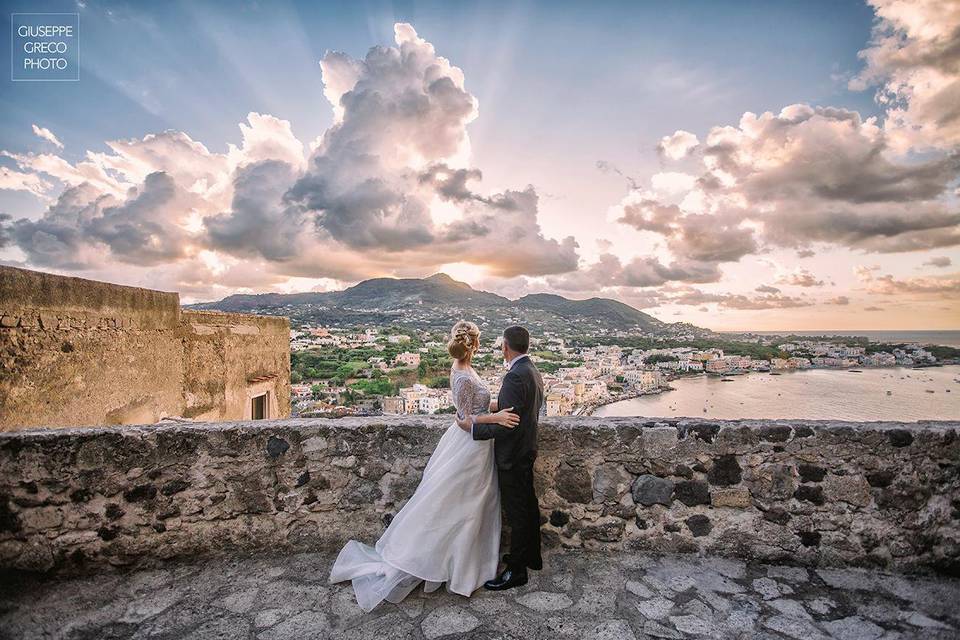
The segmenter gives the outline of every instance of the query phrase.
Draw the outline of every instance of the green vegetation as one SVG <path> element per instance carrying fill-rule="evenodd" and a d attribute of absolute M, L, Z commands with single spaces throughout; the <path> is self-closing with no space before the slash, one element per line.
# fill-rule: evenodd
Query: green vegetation
<path fill-rule="evenodd" d="M 568 341 L 571 346 L 582 347 L 587 347 L 599 345 L 616 345 L 627 348 L 644 350 L 683 347 L 688 347 L 698 350 L 705 350 L 713 348 L 722 349 L 726 355 L 750 356 L 756 359 L 786 358 L 790 355 L 772 346 L 753 343 L 710 338 L 699 338 L 691 340 L 656 339 L 643 337 L 608 337 L 604 336 L 594 337 L 583 336 L 572 338 Z"/>
<path fill-rule="evenodd" d="M 667 354 L 653 354 L 644 358 L 644 364 L 655 364 L 659 362 L 672 362 L 680 360 L 678 357 L 673 355 Z"/>
<path fill-rule="evenodd" d="M 350 388 L 361 392 L 367 395 L 395 395 L 398 391 L 399 387 L 387 377 L 382 377 L 378 379 L 359 380 L 350 384 Z"/>

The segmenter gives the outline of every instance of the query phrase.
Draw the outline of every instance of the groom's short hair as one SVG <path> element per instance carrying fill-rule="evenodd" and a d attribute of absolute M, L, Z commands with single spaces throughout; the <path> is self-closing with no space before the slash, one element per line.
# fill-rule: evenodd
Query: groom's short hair
<path fill-rule="evenodd" d="M 521 326 L 514 325 L 504 330 L 503 335 L 504 340 L 507 345 L 512 351 L 523 354 L 528 351 L 530 342 L 530 335 L 527 329 Z"/>

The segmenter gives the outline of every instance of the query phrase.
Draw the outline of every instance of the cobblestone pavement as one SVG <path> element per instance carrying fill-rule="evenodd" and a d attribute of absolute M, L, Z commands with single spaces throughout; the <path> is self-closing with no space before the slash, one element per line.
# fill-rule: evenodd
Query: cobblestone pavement
<path fill-rule="evenodd" d="M 406 638 L 538 639 L 749 638 L 847 639 L 960 638 L 960 580 L 923 578 L 852 569 L 814 569 L 746 563 L 729 559 L 591 552 L 556 552 L 546 557 L 545 570 L 533 573 L 527 586 L 501 593 L 479 590 L 469 599 L 441 590 L 426 595 L 419 588 L 400 605 L 386 603 L 367 615 L 356 606 L 350 583 L 326 584 L 333 557 L 329 552 L 172 562 L 161 568 L 126 571 L 111 570 L 84 577 L 41 581 L 6 575 L 0 587 L 0 638 L 97 638 L 253 638 L 264 640 L 327 638 L 375 639 Z"/>

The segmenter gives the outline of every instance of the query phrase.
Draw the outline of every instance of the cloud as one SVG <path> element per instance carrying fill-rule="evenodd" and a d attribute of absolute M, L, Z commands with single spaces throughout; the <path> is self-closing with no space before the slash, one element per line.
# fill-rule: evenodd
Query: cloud
<path fill-rule="evenodd" d="M 741 294 L 727 293 L 711 293 L 702 291 L 698 289 L 691 288 L 682 290 L 668 298 L 670 304 L 697 306 L 707 303 L 714 303 L 724 308 L 738 310 L 758 310 L 792 308 L 810 306 L 811 302 L 798 297 L 784 295 L 777 293 L 768 293 L 758 296 L 749 296 Z"/>
<path fill-rule="evenodd" d="M 288 163 L 276 160 L 266 160 L 241 166 L 234 177 L 233 199 L 229 211 L 209 216 L 203 219 L 207 247 L 240 256 L 259 256 L 269 260 L 283 261 L 296 255 L 306 219 L 297 208 L 284 205 L 283 196 L 296 177 L 296 169 Z"/>
<path fill-rule="evenodd" d="M 466 126 L 477 117 L 476 99 L 464 88 L 463 72 L 443 58 L 407 24 L 395 26 L 397 47 L 374 47 L 363 60 L 354 60 L 343 54 L 327 54 L 321 63 L 327 96 L 337 109 L 337 121 L 323 136 L 304 173 L 284 195 L 285 202 L 312 220 L 319 233 L 358 252 L 381 251 L 418 262 L 431 257 L 438 264 L 464 259 L 485 266 L 491 274 L 509 277 L 523 274 L 536 276 L 573 270 L 577 264 L 577 244 L 572 237 L 556 240 L 544 238 L 537 221 L 539 197 L 533 187 L 485 195 L 476 192 L 470 183 L 482 179 L 482 171 L 466 164 L 470 146 Z M 435 223 L 430 209 L 437 198 L 460 206 L 463 216 L 445 224 Z M 490 252 L 486 247 L 494 230 L 500 238 L 512 238 L 522 249 L 512 252 Z"/>
<path fill-rule="evenodd" d="M 639 231 L 650 231 L 664 236 L 668 247 L 675 258 L 675 273 L 662 281 L 713 282 L 720 278 L 719 264 L 726 262 L 735 262 L 744 256 L 755 252 L 757 248 L 753 230 L 747 227 L 740 226 L 740 221 L 719 215 L 699 214 L 684 212 L 679 205 L 663 203 L 650 194 L 641 190 L 632 190 L 611 213 L 616 221 L 630 226 Z M 653 267 L 649 260 L 645 263 L 649 269 Z M 687 272 L 688 276 L 679 276 L 680 271 Z"/>
<path fill-rule="evenodd" d="M 824 281 L 816 278 L 812 273 L 805 269 L 800 268 L 793 271 L 778 278 L 777 282 L 781 284 L 786 284 L 804 287 L 819 287 L 825 285 Z"/>
<path fill-rule="evenodd" d="M 808 249 L 799 249 L 796 253 L 798 258 L 805 258 L 812 257 L 816 254 L 814 250 Z"/>
<path fill-rule="evenodd" d="M 826 301 L 826 304 L 831 305 L 848 306 L 851 300 L 846 296 L 841 295 L 831 298 Z"/>
<path fill-rule="evenodd" d="M 12 224 L 12 235 L 18 245 L 28 256 L 30 263 L 42 266 L 78 269 L 102 264 L 108 256 L 120 261 L 140 265 L 155 265 L 174 261 L 187 255 L 189 244 L 187 234 L 179 223 L 178 214 L 189 210 L 197 197 L 179 188 L 170 176 L 162 172 L 156 172 L 147 176 L 142 186 L 132 191 L 123 203 L 85 184 L 68 188 L 37 222 L 21 218 Z"/>
<path fill-rule="evenodd" d="M 51 188 L 51 184 L 40 176 L 34 173 L 22 172 L 6 167 L 0 167 L 0 190 L 26 191 L 35 195 L 43 197 Z"/>
<path fill-rule="evenodd" d="M 658 153 L 664 158 L 671 160 L 679 160 L 685 157 L 700 144 L 696 135 L 687 131 L 682 130 L 678 130 L 670 135 L 662 137 L 657 146 Z"/>
<path fill-rule="evenodd" d="M 875 306 L 869 306 L 864 308 L 864 311 L 871 312 L 881 312 L 885 310 L 881 307 Z"/>
<path fill-rule="evenodd" d="M 176 279 L 171 286 L 187 291 L 215 290 L 224 282 L 273 287 L 292 278 L 354 280 L 379 275 L 425 275 L 450 262 L 473 262 L 494 277 L 539 276 L 575 271 L 579 260 L 575 238 L 547 239 L 539 224 L 539 196 L 532 186 L 489 193 L 480 192 L 481 170 L 470 165 L 470 141 L 466 126 L 477 117 L 477 101 L 465 88 L 463 74 L 406 24 L 395 25 L 395 46 L 373 47 L 362 60 L 340 53 L 327 53 L 320 63 L 325 94 L 334 108 L 334 124 L 307 151 L 286 120 L 252 111 L 239 126 L 241 142 L 218 154 L 183 132 L 171 131 L 106 142 L 107 152 L 90 152 L 74 163 L 54 154 L 2 153 L 17 165 L 0 169 L 0 188 L 30 191 L 51 203 L 38 219 L 0 220 L 4 243 L 21 248 L 29 265 L 101 273 L 121 264 L 168 267 L 155 280 Z M 509 237 L 517 248 L 512 251 L 493 250 Z M 35 126 L 35 133 L 53 142 L 54 134 Z M 443 206 L 451 215 L 437 216 Z"/>
<path fill-rule="evenodd" d="M 922 266 L 929 266 L 939 268 L 944 268 L 948 267 L 952 265 L 952 261 L 950 257 L 946 256 L 935 256 L 924 262 Z"/>
<path fill-rule="evenodd" d="M 625 263 L 613 254 L 607 253 L 601 255 L 595 263 L 589 264 L 569 273 L 548 277 L 547 282 L 554 289 L 573 292 L 599 292 L 605 289 L 616 287 L 638 288 L 657 287 L 671 282 L 692 283 L 709 283 L 718 281 L 721 275 L 715 264 L 693 260 L 679 260 L 666 264 L 653 256 L 635 258 Z"/>
<path fill-rule="evenodd" d="M 923 294 L 949 298 L 960 298 L 960 273 L 941 276 L 898 279 L 889 274 L 872 278 L 867 282 L 867 291 L 874 294 L 885 295 Z"/>
<path fill-rule="evenodd" d="M 0 213 L 0 250 L 11 244 L 12 240 L 10 232 L 10 222 L 13 218 L 8 214 L 4 213 Z"/>
<path fill-rule="evenodd" d="M 53 132 L 46 128 L 40 127 L 36 124 L 32 124 L 33 133 L 37 136 L 49 142 L 58 148 L 63 150 L 64 146 L 62 143 Z"/>
<path fill-rule="evenodd" d="M 956 148 L 960 143 L 960 71 L 960 3 L 955 0 L 869 0 L 877 15 L 869 47 L 860 52 L 860 57 L 866 62 L 864 69 L 850 81 L 849 88 L 856 90 L 877 86 L 876 101 L 887 108 L 884 127 L 892 146 L 899 151 L 930 148 Z"/>
<path fill-rule="evenodd" d="M 760 285 L 754 290 L 761 293 L 776 294 L 781 292 L 781 290 L 775 287 L 768 285 Z"/>
<path fill-rule="evenodd" d="M 780 247 L 795 248 L 801 257 L 812 255 L 808 245 L 816 243 L 885 254 L 960 245 L 960 212 L 949 196 L 949 187 L 960 173 L 960 154 L 940 153 L 900 161 L 890 155 L 888 134 L 875 118 L 862 119 L 857 112 L 836 108 L 794 104 L 776 113 L 745 113 L 737 126 L 713 126 L 697 149 L 700 174 L 695 181 L 673 181 L 669 200 L 639 188 L 632 189 L 612 211 L 615 219 L 638 230 L 662 234 L 673 254 L 718 263 L 740 260 L 743 256 Z"/>

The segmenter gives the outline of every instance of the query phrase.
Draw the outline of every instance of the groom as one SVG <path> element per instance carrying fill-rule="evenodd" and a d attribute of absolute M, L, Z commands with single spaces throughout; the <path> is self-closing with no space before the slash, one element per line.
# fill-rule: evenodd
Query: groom
<path fill-rule="evenodd" d="M 530 339 L 528 330 L 520 326 L 511 326 L 503 332 L 502 352 L 508 371 L 504 377 L 497 401 L 498 408 L 510 408 L 521 417 L 518 426 L 512 429 L 493 424 L 473 423 L 471 432 L 474 440 L 496 439 L 494 444 L 501 500 L 511 532 L 510 553 L 503 557 L 507 567 L 500 575 L 484 584 L 487 590 L 502 590 L 525 584 L 527 580 L 527 568 L 539 570 L 542 566 L 540 532 L 540 516 L 533 478 L 533 467 L 537 452 L 537 434 L 538 418 L 544 399 L 542 376 L 527 355 Z"/>

